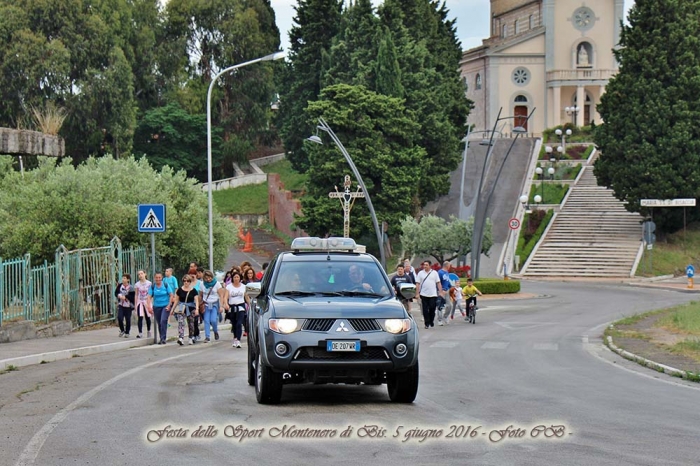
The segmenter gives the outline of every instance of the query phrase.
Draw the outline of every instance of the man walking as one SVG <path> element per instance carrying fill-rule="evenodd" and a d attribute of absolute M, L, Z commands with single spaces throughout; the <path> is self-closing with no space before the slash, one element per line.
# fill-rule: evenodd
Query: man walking
<path fill-rule="evenodd" d="M 438 295 L 442 293 L 442 289 L 438 273 L 431 269 L 431 262 L 426 260 L 422 264 L 423 269 L 417 274 L 416 281 L 417 293 L 421 299 L 423 316 L 426 329 L 434 326 L 434 322 Z"/>
<path fill-rule="evenodd" d="M 412 279 L 405 273 L 403 264 L 399 264 L 396 269 L 396 275 L 391 278 L 391 283 L 394 288 L 396 294 L 399 299 L 404 306 L 406 311 L 410 313 L 410 304 L 409 300 L 405 299 L 399 292 L 399 284 L 404 283 L 413 283 Z"/>

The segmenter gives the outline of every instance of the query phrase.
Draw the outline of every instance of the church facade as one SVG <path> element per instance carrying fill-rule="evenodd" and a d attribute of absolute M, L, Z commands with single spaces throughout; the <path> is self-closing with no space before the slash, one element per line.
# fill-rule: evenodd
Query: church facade
<path fill-rule="evenodd" d="M 465 51 L 460 64 L 461 72 L 467 86 L 467 96 L 475 105 L 467 122 L 477 130 L 491 129 L 502 107 L 501 117 L 510 117 L 498 125 L 500 130 L 509 134 L 515 126 L 524 126 L 528 133 L 539 135 L 543 130 L 569 122 L 578 126 L 601 123 L 596 109 L 608 81 L 617 71 L 618 66 L 611 50 L 619 43 L 621 23 L 624 17 L 624 0 L 491 0 L 491 36 L 478 47 Z M 525 118 L 535 108 L 529 122 Z"/>

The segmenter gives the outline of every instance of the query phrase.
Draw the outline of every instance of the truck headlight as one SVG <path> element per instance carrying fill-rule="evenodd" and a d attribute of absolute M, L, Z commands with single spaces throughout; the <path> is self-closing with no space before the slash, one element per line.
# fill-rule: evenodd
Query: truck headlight
<path fill-rule="evenodd" d="M 277 333 L 286 334 L 292 333 L 299 330 L 299 321 L 296 319 L 269 319 L 269 328 L 273 331 Z"/>
<path fill-rule="evenodd" d="M 394 334 L 399 334 L 408 332 L 412 326 L 411 319 L 386 319 L 384 322 L 384 329 L 388 332 Z"/>

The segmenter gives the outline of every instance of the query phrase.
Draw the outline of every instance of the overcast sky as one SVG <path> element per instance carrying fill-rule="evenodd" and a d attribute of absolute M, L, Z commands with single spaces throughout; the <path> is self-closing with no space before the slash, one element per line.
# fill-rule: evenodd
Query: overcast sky
<path fill-rule="evenodd" d="M 445 0 L 449 13 L 448 17 L 457 19 L 457 34 L 464 50 L 480 45 L 482 40 L 488 37 L 490 33 L 489 12 L 490 0 Z M 282 47 L 286 50 L 289 44 L 288 32 L 292 25 L 292 21 L 295 13 L 293 6 L 297 5 L 297 0 L 270 0 L 275 11 L 277 24 L 281 34 Z M 626 12 L 633 3 L 633 0 L 625 0 Z M 375 6 L 381 3 L 381 0 L 372 0 Z"/>

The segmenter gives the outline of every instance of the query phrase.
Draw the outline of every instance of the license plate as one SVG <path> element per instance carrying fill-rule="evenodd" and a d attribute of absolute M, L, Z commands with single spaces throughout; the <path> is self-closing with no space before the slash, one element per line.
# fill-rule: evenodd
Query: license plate
<path fill-rule="evenodd" d="M 361 345 L 359 341 L 327 341 L 327 351 L 332 352 L 359 352 L 361 348 Z"/>

